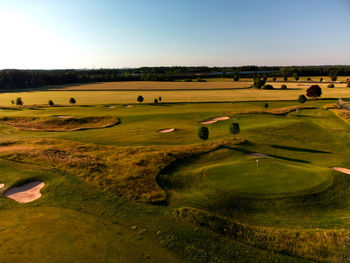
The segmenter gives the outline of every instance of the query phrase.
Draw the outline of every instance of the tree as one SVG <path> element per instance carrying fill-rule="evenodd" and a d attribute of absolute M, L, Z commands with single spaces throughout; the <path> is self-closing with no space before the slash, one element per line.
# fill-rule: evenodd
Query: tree
<path fill-rule="evenodd" d="M 311 77 L 309 77 L 308 76 L 307 81 L 311 81 Z"/>
<path fill-rule="evenodd" d="M 140 103 L 142 103 L 144 100 L 143 96 L 139 95 L 137 98 L 137 101 Z"/>
<path fill-rule="evenodd" d="M 321 82 L 323 82 L 323 78 L 321 76 L 320 81 Z"/>
<path fill-rule="evenodd" d="M 284 78 L 284 81 L 288 81 L 288 77 L 286 75 Z"/>
<path fill-rule="evenodd" d="M 282 84 L 280 89 L 285 90 L 287 89 L 287 85 L 283 84 L 283 86 Z"/>
<path fill-rule="evenodd" d="M 51 100 L 49 100 L 48 104 L 51 106 L 55 105 L 53 104 L 55 103 Z"/>
<path fill-rule="evenodd" d="M 23 104 L 23 102 L 21 98 L 19 96 L 16 100 L 16 105 L 18 106 L 22 106 Z"/>
<path fill-rule="evenodd" d="M 329 75 L 332 81 L 336 81 L 337 79 L 338 72 L 335 70 L 331 70 L 329 73 Z"/>
<path fill-rule="evenodd" d="M 277 79 L 277 77 L 275 75 L 273 78 L 274 83 Z"/>
<path fill-rule="evenodd" d="M 73 98 L 70 98 L 69 102 L 71 105 L 76 104 L 76 100 L 72 97 Z"/>
<path fill-rule="evenodd" d="M 156 97 L 154 100 L 154 104 L 158 104 L 158 99 Z"/>
<path fill-rule="evenodd" d="M 259 78 L 255 78 L 254 81 L 253 87 L 257 89 L 261 89 L 265 84 L 265 81 L 264 80 Z"/>
<path fill-rule="evenodd" d="M 335 87 L 334 84 L 330 83 L 332 84 L 330 84 L 326 87 L 330 88 L 334 88 Z"/>
<path fill-rule="evenodd" d="M 162 97 L 158 97 L 158 101 L 161 102 L 162 101 Z"/>
<path fill-rule="evenodd" d="M 267 108 L 269 107 L 269 104 L 268 103 L 264 103 L 264 106 L 262 107 Z"/>
<path fill-rule="evenodd" d="M 307 100 L 306 96 L 304 95 L 300 95 L 298 98 L 298 102 L 302 104 L 306 102 Z"/>
<path fill-rule="evenodd" d="M 204 141 L 208 139 L 209 137 L 209 131 L 207 127 L 200 127 L 198 131 L 198 137 L 202 140 Z"/>
<path fill-rule="evenodd" d="M 322 92 L 321 88 L 317 85 L 313 85 L 311 86 L 307 89 L 306 97 L 307 96 L 312 98 L 316 98 L 321 97 L 322 93 Z"/>
<path fill-rule="evenodd" d="M 296 73 L 295 72 L 293 76 L 296 81 L 300 80 L 299 79 L 299 75 Z"/>
<path fill-rule="evenodd" d="M 347 82 L 347 87 L 350 88 L 350 82 Z"/>
<path fill-rule="evenodd" d="M 239 81 L 240 77 L 239 76 L 239 71 L 238 71 L 234 73 L 233 78 L 234 81 Z"/>
<path fill-rule="evenodd" d="M 229 129 L 229 132 L 234 135 L 239 134 L 240 132 L 240 128 L 239 123 L 232 123 Z"/>
<path fill-rule="evenodd" d="M 11 100 L 11 104 L 14 105 L 15 103 L 15 101 L 13 100 Z"/>

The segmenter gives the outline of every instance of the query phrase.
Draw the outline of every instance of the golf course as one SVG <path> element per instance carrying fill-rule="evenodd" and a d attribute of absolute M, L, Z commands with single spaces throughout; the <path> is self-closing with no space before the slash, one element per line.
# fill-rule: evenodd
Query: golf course
<path fill-rule="evenodd" d="M 309 99 L 303 104 L 297 100 L 312 84 L 303 86 L 288 82 L 272 83 L 276 88 L 272 90 L 254 89 L 251 81 L 209 81 L 204 83 L 166 82 L 112 82 L 42 87 L 30 90 L 4 92 L 0 94 L 0 240 L 1 262 L 315 262 L 345 262 L 350 255 L 350 174 L 350 119 L 346 109 L 340 109 L 338 99 L 342 98 L 345 106 L 350 98 L 350 89 L 344 84 L 337 84 L 332 89 L 321 83 L 322 97 Z M 199 127 L 207 127 L 209 134 L 205 141 L 198 137 Z M 232 133 L 230 127 L 231 123 L 239 123 L 239 131 Z M 17 98 L 21 98 L 22 105 L 10 104 Z M 286 90 L 280 89 L 281 84 L 289 86 Z M 142 96 L 145 100 L 137 101 L 138 96 Z M 161 97 L 156 103 L 152 100 Z"/>

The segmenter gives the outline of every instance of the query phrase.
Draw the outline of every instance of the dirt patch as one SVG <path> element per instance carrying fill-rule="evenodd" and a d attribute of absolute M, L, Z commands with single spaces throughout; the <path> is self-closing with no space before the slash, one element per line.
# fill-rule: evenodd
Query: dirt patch
<path fill-rule="evenodd" d="M 262 153 L 253 153 L 249 154 L 249 156 L 260 157 L 268 158 L 269 156 L 269 155 Z"/>
<path fill-rule="evenodd" d="M 71 118 L 74 116 L 66 115 L 55 115 L 52 117 L 67 119 L 67 118 Z"/>
<path fill-rule="evenodd" d="M 230 119 L 230 117 L 224 116 L 219 116 L 221 117 L 217 117 L 213 118 L 210 120 L 200 122 L 200 124 L 206 124 L 204 125 L 208 124 L 211 124 L 216 123 L 216 122 Z"/>
<path fill-rule="evenodd" d="M 343 173 L 348 174 L 350 175 L 350 169 L 339 167 L 334 167 L 330 168 L 332 169 L 339 172 Z"/>
<path fill-rule="evenodd" d="M 44 187 L 45 183 L 40 181 L 33 181 L 20 186 L 11 188 L 4 193 L 6 197 L 14 200 L 19 203 L 27 203 L 31 202 L 40 198 L 41 196 L 40 190 Z"/>
<path fill-rule="evenodd" d="M 166 128 L 168 129 L 164 129 L 157 131 L 160 133 L 170 133 L 175 131 L 175 128 Z"/>
<path fill-rule="evenodd" d="M 19 130 L 34 131 L 47 131 L 52 132 L 73 131 L 89 129 L 104 128 L 111 127 L 120 123 L 120 119 L 110 116 L 103 116 L 99 117 L 93 117 L 75 118 L 71 117 L 67 118 L 49 117 L 4 117 L 0 119 L 0 123 L 9 125 L 14 127 Z"/>

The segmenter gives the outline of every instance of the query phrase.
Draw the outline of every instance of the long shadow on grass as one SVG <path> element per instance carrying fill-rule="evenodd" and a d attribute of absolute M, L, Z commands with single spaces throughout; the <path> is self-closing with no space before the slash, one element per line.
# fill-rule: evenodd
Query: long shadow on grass
<path fill-rule="evenodd" d="M 305 148 L 295 147 L 279 145 L 270 145 L 271 147 L 279 149 L 291 151 L 304 152 L 316 153 L 331 154 L 331 152 L 324 151 L 311 149 Z"/>

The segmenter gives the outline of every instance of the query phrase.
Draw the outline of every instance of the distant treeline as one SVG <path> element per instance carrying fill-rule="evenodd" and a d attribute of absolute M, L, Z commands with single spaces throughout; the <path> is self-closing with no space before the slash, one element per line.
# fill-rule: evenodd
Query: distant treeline
<path fill-rule="evenodd" d="M 245 66 L 240 67 L 148 67 L 124 69 L 66 70 L 14 70 L 12 69 L 0 71 L 0 90 L 22 89 L 52 85 L 72 84 L 79 83 L 99 82 L 122 81 L 172 81 L 182 79 L 190 79 L 223 77 L 233 77 L 238 75 L 242 78 L 247 77 L 291 77 L 296 74 L 299 76 L 350 76 L 350 66 L 329 66 L 277 67 Z"/>

